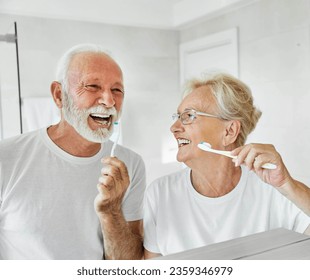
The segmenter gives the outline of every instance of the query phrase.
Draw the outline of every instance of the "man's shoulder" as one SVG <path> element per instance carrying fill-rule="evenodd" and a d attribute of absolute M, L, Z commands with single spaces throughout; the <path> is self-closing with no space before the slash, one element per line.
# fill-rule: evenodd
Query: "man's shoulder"
<path fill-rule="evenodd" d="M 128 160 L 139 160 L 143 161 L 142 158 L 142 156 L 133 150 L 122 145 L 118 145 L 116 148 L 115 153 L 115 155 L 117 158 L 119 154 L 121 160 L 121 157 L 125 157 L 127 161 Z"/>
<path fill-rule="evenodd" d="M 10 137 L 0 141 L 0 149 L 1 153 L 7 152 L 8 153 L 12 153 L 10 152 L 18 151 L 21 147 L 25 147 L 32 145 L 36 145 L 36 141 L 38 138 L 39 134 L 39 130 L 35 130 L 37 131 L 26 132 L 26 133 Z"/>

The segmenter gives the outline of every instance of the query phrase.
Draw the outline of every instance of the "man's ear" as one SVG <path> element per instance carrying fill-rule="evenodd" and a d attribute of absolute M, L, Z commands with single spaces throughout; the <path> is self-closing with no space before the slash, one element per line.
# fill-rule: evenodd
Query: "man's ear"
<path fill-rule="evenodd" d="M 241 125 L 240 121 L 236 120 L 230 120 L 232 121 L 227 121 L 224 134 L 223 141 L 223 145 L 226 146 L 227 146 L 234 143 L 236 140 L 240 132 L 241 126 Z"/>
<path fill-rule="evenodd" d="M 60 83 L 56 81 L 53 81 L 50 88 L 51 90 L 52 96 L 55 103 L 58 108 L 61 109 L 63 105 L 62 104 L 62 87 Z"/>

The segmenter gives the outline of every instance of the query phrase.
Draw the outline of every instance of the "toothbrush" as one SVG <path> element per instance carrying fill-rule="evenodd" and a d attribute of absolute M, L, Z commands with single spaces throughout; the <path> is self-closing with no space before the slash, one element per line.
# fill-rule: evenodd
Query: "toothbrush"
<path fill-rule="evenodd" d="M 115 149 L 117 145 L 120 135 L 120 122 L 116 122 L 118 121 L 114 122 L 115 127 L 118 127 L 116 133 L 116 138 L 113 144 L 110 155 L 112 157 L 116 156 L 115 155 Z"/>
<path fill-rule="evenodd" d="M 212 148 L 210 144 L 206 142 L 202 142 L 198 144 L 198 148 L 202 149 L 202 150 L 213 153 L 223 155 L 229 157 L 233 159 L 235 159 L 238 157 L 231 154 L 231 151 L 225 151 L 213 149 Z M 267 169 L 276 169 L 277 166 L 275 164 L 269 163 L 265 163 L 267 164 L 262 165 L 262 168 Z"/>

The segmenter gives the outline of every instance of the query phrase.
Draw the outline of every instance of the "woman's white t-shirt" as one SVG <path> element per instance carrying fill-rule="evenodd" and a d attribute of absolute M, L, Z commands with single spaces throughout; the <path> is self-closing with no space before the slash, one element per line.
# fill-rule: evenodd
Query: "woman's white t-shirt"
<path fill-rule="evenodd" d="M 230 193 L 218 198 L 209 198 L 198 193 L 192 185 L 190 178 L 191 170 L 187 168 L 179 172 L 155 180 L 146 190 L 144 216 L 144 247 L 151 252 L 166 255 L 183 251 L 256 233 L 281 227 L 303 233 L 310 223 L 310 218 L 305 214 L 273 187 L 265 183 L 253 172 L 249 171 L 246 167 L 242 167 L 242 173 L 239 183 Z"/>

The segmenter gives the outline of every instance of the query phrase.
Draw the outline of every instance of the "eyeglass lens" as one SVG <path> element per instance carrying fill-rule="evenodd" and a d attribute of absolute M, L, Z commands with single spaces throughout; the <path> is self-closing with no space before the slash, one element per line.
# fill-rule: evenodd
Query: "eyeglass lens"
<path fill-rule="evenodd" d="M 193 122 L 193 121 L 196 117 L 196 112 L 193 110 L 187 110 L 181 113 L 182 114 L 174 113 L 172 116 L 172 118 L 175 122 L 178 119 L 180 119 L 183 124 L 189 124 Z"/>
<path fill-rule="evenodd" d="M 183 124 L 188 124 L 192 123 L 192 121 L 196 118 L 196 114 L 195 111 L 191 110 L 187 111 L 184 111 L 180 116 L 181 120 Z"/>

